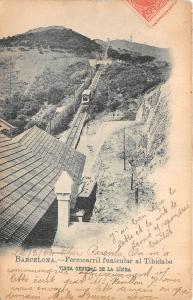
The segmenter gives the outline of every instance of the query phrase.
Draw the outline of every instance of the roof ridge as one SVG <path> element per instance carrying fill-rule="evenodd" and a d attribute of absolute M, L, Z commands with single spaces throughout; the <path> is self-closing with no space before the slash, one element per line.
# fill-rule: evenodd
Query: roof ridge
<path fill-rule="evenodd" d="M 22 137 L 17 141 L 19 142 L 21 141 L 22 142 L 24 137 L 26 138 L 26 136 L 27 136 L 35 129 L 40 132 L 44 132 L 47 136 L 48 135 L 55 140 L 55 142 L 59 145 L 68 146 L 68 149 L 71 151 L 80 155 L 85 159 L 86 157 L 84 154 L 68 145 L 68 144 L 64 142 L 49 134 L 49 133 L 35 125 L 34 126 L 29 129 L 31 130 L 27 129 L 26 131 L 23 131 L 27 133 L 24 136 L 23 133 L 22 132 Z M 16 135 L 16 137 L 14 139 L 18 137 Z M 26 132 L 27 130 L 28 132 Z"/>

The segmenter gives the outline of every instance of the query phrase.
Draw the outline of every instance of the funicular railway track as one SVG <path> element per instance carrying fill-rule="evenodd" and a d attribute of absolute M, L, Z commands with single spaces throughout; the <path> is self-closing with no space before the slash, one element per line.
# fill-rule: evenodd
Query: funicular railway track
<path fill-rule="evenodd" d="M 76 149 L 80 136 L 82 130 L 86 119 L 87 113 L 87 112 L 83 110 L 83 106 L 81 105 L 79 108 L 79 109 L 73 122 L 68 135 L 65 143 L 70 147 Z"/>
<path fill-rule="evenodd" d="M 104 72 L 106 68 L 106 64 L 101 62 L 97 71 L 96 72 L 94 77 L 88 89 L 83 92 L 80 106 L 75 116 L 70 128 L 65 142 L 68 147 L 71 148 L 69 147 L 76 149 L 77 146 L 79 141 L 82 130 L 84 126 L 87 115 L 87 111 L 85 110 L 85 106 L 89 105 L 90 102 L 93 94 L 97 86 L 97 85 L 102 73 Z M 107 47 L 104 55 L 104 59 L 108 58 L 107 57 L 107 53 L 109 46 L 110 42 L 108 41 Z M 51 131 L 51 125 L 47 125 L 46 131 Z M 86 96 L 86 99 L 83 97 Z"/>
<path fill-rule="evenodd" d="M 77 145 L 79 141 L 80 135 L 81 133 L 86 119 L 87 113 L 84 108 L 84 106 L 85 105 L 81 104 L 72 123 L 69 133 L 66 140 L 66 144 L 70 147 L 76 149 Z M 102 73 L 103 72 L 104 72 L 106 66 L 101 64 L 93 79 L 91 84 L 89 88 L 92 92 L 95 90 L 98 82 Z"/>
<path fill-rule="evenodd" d="M 90 90 L 95 90 L 95 89 L 97 85 L 101 75 L 104 71 L 106 67 L 106 66 L 101 64 L 99 68 L 94 77 L 90 86 Z"/>

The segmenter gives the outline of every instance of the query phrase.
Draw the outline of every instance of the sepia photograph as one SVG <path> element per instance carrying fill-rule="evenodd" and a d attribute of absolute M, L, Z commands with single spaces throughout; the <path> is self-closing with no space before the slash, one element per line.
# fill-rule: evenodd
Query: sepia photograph
<path fill-rule="evenodd" d="M 49 246 L 53 243 L 56 232 L 72 226 L 77 227 L 76 221 L 94 223 L 97 229 L 97 223 L 125 223 L 137 213 L 138 207 L 151 208 L 156 205 L 155 184 L 148 181 L 148 175 L 164 165 L 168 158 L 168 143 L 169 115 L 168 104 L 170 97 L 170 88 L 168 82 L 172 66 L 168 49 L 160 48 L 144 43 L 137 43 L 132 35 L 125 39 L 92 39 L 70 29 L 60 26 L 50 26 L 33 29 L 21 34 L 0 39 L 1 95 L 1 202 L 1 241 L 3 246 L 14 244 L 30 246 Z"/>
<path fill-rule="evenodd" d="M 0 296 L 3 300 L 14 299 L 23 300 L 27 299 L 90 300 L 191 300 L 191 110 L 191 5 L 187 1 L 135 0 L 39 0 L 0 0 L 0 223 L 0 286 Z"/>

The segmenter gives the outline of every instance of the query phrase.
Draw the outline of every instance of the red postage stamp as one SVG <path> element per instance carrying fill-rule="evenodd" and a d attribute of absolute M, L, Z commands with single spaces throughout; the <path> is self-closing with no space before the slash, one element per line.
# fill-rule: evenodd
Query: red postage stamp
<path fill-rule="evenodd" d="M 153 24 L 157 22 L 174 4 L 177 0 L 124 0 L 133 7 L 148 23 L 152 23 Z"/>

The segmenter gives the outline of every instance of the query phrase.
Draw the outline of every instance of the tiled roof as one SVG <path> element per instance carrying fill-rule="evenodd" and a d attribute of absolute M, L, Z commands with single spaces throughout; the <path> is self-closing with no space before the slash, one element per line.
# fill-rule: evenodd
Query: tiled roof
<path fill-rule="evenodd" d="M 72 197 L 72 204 L 74 204 L 85 161 L 85 157 L 81 154 L 72 149 L 67 149 L 65 144 L 52 137 L 47 133 L 38 128 L 34 127 L 25 134 L 19 142 L 14 139 L 10 139 L 2 134 L 0 134 L 0 170 L 1 174 L 0 179 L 0 240 L 1 244 L 21 244 L 25 239 L 56 198 L 53 190 L 55 184 L 63 169 L 67 170 L 72 177 L 75 183 L 73 188 Z"/>
<path fill-rule="evenodd" d="M 35 126 L 14 138 L 16 140 L 23 145 L 30 149 L 34 154 L 39 155 L 50 165 L 61 168 L 65 169 L 71 176 L 76 182 L 77 180 L 81 181 L 81 176 L 83 168 L 85 161 L 85 156 L 79 152 L 73 149 L 66 144 L 60 141 L 46 132 Z"/>

